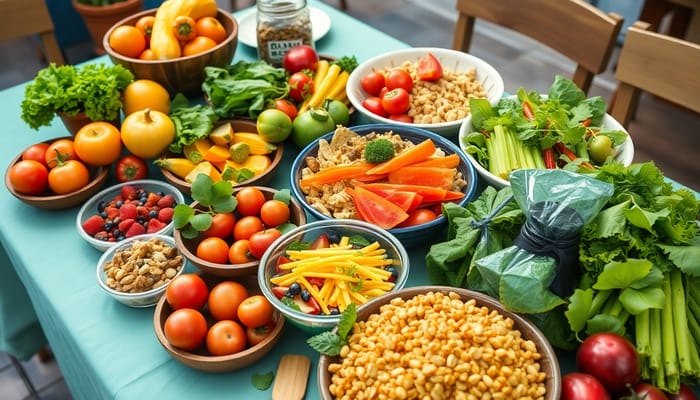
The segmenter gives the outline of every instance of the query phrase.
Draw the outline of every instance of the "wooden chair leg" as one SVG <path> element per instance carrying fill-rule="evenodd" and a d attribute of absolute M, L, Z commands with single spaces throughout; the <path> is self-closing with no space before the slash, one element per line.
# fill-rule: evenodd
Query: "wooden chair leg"
<path fill-rule="evenodd" d="M 340 6 L 341 10 L 347 10 L 347 4 L 346 0 L 340 0 Z"/>

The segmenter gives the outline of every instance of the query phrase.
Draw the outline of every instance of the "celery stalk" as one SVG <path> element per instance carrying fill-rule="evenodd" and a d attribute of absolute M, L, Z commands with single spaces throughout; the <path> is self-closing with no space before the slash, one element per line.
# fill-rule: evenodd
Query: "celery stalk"
<path fill-rule="evenodd" d="M 671 299 L 673 306 L 672 312 L 678 357 L 680 368 L 680 373 L 684 375 L 691 374 L 693 370 L 691 351 L 697 353 L 697 349 L 691 349 L 690 344 L 691 340 L 688 336 L 688 321 L 686 308 L 685 293 L 683 286 L 682 275 L 681 271 L 674 268 L 670 273 L 670 287 Z"/>
<path fill-rule="evenodd" d="M 535 167 L 541 169 L 546 169 L 542 153 L 538 147 L 534 146 L 529 146 L 529 150 L 535 162 Z"/>
<path fill-rule="evenodd" d="M 661 325 L 662 347 L 665 373 L 666 377 L 666 386 L 661 388 L 673 393 L 677 393 L 680 386 L 679 363 L 675 338 L 673 315 L 676 311 L 673 307 L 671 284 L 671 280 L 668 273 L 665 273 L 664 279 L 662 284 L 665 297 L 665 305 L 661 317 Z"/>
<path fill-rule="evenodd" d="M 661 309 L 650 309 L 650 348 L 649 365 L 651 372 L 649 379 L 656 385 L 660 387 L 665 386 L 665 375 L 664 364 L 662 360 L 662 355 L 663 347 L 662 343 L 661 316 Z"/>
<path fill-rule="evenodd" d="M 638 353 L 643 360 L 647 360 L 649 358 L 651 350 L 650 341 L 650 312 L 648 308 L 635 316 L 634 322 L 635 328 L 635 342 Z"/>

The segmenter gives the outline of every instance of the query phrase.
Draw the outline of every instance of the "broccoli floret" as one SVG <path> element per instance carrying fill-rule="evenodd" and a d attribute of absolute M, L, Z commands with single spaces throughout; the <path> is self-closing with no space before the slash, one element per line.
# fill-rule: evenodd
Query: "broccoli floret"
<path fill-rule="evenodd" d="M 364 150 L 364 157 L 367 162 L 375 164 L 383 162 L 388 160 L 394 157 L 395 153 L 393 144 L 390 140 L 383 138 L 379 138 L 368 142 Z"/>

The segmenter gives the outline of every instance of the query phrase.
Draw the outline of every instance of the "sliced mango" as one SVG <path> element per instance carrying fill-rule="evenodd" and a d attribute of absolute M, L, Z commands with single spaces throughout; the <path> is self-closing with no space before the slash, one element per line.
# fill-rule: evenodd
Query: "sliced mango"
<path fill-rule="evenodd" d="M 275 145 L 264 140 L 260 135 L 256 133 L 244 132 L 235 132 L 233 135 L 233 144 L 241 142 L 249 144 L 250 150 L 250 154 L 259 155 L 269 154 L 276 150 L 276 146 Z"/>
<path fill-rule="evenodd" d="M 228 148 L 224 146 L 218 145 L 212 145 L 204 154 L 203 159 L 206 161 L 215 162 L 213 163 L 219 162 L 223 162 L 230 158 L 231 154 Z"/>
<path fill-rule="evenodd" d="M 231 123 L 225 123 L 215 128 L 214 128 L 208 136 L 212 143 L 216 145 L 225 146 L 229 145 L 233 138 L 233 134 L 234 132 Z"/>
<path fill-rule="evenodd" d="M 256 175 L 261 173 L 267 170 L 271 164 L 271 161 L 269 157 L 265 155 L 252 154 L 242 163 L 237 163 L 232 160 L 227 160 L 226 164 L 236 170 L 247 169 L 253 171 Z"/>
<path fill-rule="evenodd" d="M 192 170 L 196 168 L 197 164 L 186 158 L 161 158 L 155 160 L 154 164 L 174 174 L 180 178 L 185 178 Z"/>
<path fill-rule="evenodd" d="M 202 138 L 194 141 L 193 143 L 184 146 L 183 151 L 183 155 L 194 163 L 198 163 L 204 160 L 204 156 L 213 144 L 210 140 L 206 138 Z"/>
<path fill-rule="evenodd" d="M 222 180 L 221 174 L 213 164 L 207 161 L 203 161 L 198 163 L 196 167 L 185 177 L 185 181 L 192 183 L 199 174 L 202 173 L 208 175 L 215 183 Z"/>

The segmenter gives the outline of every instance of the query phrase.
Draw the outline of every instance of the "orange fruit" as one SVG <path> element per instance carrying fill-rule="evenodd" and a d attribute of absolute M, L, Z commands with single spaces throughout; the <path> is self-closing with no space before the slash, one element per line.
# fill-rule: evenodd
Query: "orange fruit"
<path fill-rule="evenodd" d="M 168 115 L 170 111 L 170 96 L 167 90 L 161 85 L 155 81 L 144 79 L 139 79 L 129 84 L 123 92 L 123 108 L 125 115 L 129 115 L 136 111 L 140 111 L 147 108 L 161 112 Z"/>

